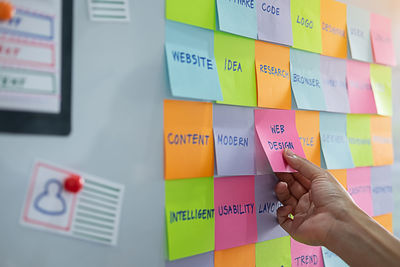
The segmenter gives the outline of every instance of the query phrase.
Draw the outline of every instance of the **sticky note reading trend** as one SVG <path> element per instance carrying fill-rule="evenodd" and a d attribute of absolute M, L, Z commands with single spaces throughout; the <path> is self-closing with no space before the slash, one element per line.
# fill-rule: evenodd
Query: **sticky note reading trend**
<path fill-rule="evenodd" d="M 302 157 L 305 157 L 296 128 L 295 121 L 295 111 L 291 110 L 255 110 L 255 125 L 258 136 L 274 172 L 294 172 L 294 170 L 284 161 L 282 153 L 286 148 L 291 150 L 296 154 Z"/>
<path fill-rule="evenodd" d="M 372 64 L 370 66 L 370 73 L 371 83 L 372 87 L 377 108 L 378 114 L 386 116 L 392 116 L 392 68 L 380 65 Z"/>
<path fill-rule="evenodd" d="M 373 153 L 374 165 L 376 166 L 393 164 L 394 160 L 393 142 L 392 133 L 392 126 L 391 117 L 387 117 L 376 115 L 371 115 L 371 136 Z"/>
<path fill-rule="evenodd" d="M 321 247 L 324 261 L 324 266 L 327 267 L 348 267 L 348 266 L 342 259 L 332 252 L 326 248 L 325 247 Z"/>
<path fill-rule="evenodd" d="M 283 237 L 263 242 L 257 243 L 256 246 L 256 267 L 266 267 L 275 266 L 286 267 L 290 267 L 291 265 L 290 237 L 288 235 L 287 237 Z"/>
<path fill-rule="evenodd" d="M 222 94 L 218 76 L 217 66 L 214 56 L 214 35 L 213 31 L 204 29 L 171 21 L 166 21 L 166 54 L 167 58 L 169 79 L 172 95 L 178 97 L 211 100 L 222 100 Z"/>
<path fill-rule="evenodd" d="M 255 68 L 255 41 L 250 39 L 221 32 L 215 32 L 215 55 L 217 62 L 218 71 L 223 94 L 223 101 L 218 101 L 218 103 L 234 105 L 251 106 L 256 106 L 257 104 Z"/>
<path fill-rule="evenodd" d="M 215 144 L 216 166 L 217 174 L 220 176 L 239 175 L 255 175 L 254 152 L 254 138 L 255 134 L 254 127 L 254 113 L 252 109 L 243 107 L 237 107 L 221 105 L 214 105 L 213 113 L 214 135 Z"/>
<path fill-rule="evenodd" d="M 215 251 L 215 267 L 255 267 L 255 244 L 250 244 L 244 246 L 236 247 L 224 250 Z"/>
<path fill-rule="evenodd" d="M 193 102 L 189 101 L 164 100 L 164 131 L 165 161 L 165 180 L 176 179 L 202 177 L 209 177 L 214 175 L 214 143 L 212 127 L 212 103 Z"/>
<path fill-rule="evenodd" d="M 395 66 L 396 64 L 396 59 L 394 46 L 393 41 L 392 34 L 391 19 L 372 13 L 371 16 L 371 38 L 373 51 L 374 61 L 379 64 Z"/>
<path fill-rule="evenodd" d="M 355 167 L 369 166 L 373 166 L 373 160 L 371 140 L 371 124 L 370 115 L 362 114 L 347 114 L 347 135 L 352 156 Z"/>
<path fill-rule="evenodd" d="M 351 113 L 363 113 L 361 114 L 370 113 L 375 114 L 377 112 L 374 95 L 372 90 L 370 76 L 370 64 L 351 60 L 347 60 L 347 86 L 349 98 Z"/>
<path fill-rule="evenodd" d="M 305 266 L 309 266 L 324 267 L 323 257 L 322 254 L 321 247 L 319 247 L 309 246 L 298 242 L 291 238 L 291 257 L 292 267 Z"/>
<path fill-rule="evenodd" d="M 290 0 L 282 0 L 278 1 L 272 0 L 261 0 L 257 2 L 257 10 L 258 32 L 258 39 L 265 41 L 292 46 L 293 44 L 292 24 L 291 19 Z"/>
<path fill-rule="evenodd" d="M 219 30 L 234 34 L 243 36 L 254 39 L 257 39 L 257 24 L 256 1 L 254 0 L 244 1 L 216 0 L 217 5 L 219 25 Z"/>
<path fill-rule="evenodd" d="M 214 250 L 214 228 L 215 216 L 214 212 L 213 177 L 209 178 L 202 178 L 166 181 L 165 186 L 166 198 L 165 202 L 168 249 L 168 254 L 169 260 L 174 260 L 199 254 Z"/>
<path fill-rule="evenodd" d="M 373 205 L 373 215 L 376 216 L 383 215 L 388 213 L 392 213 L 394 210 L 393 187 L 391 166 L 384 166 L 380 167 L 371 167 L 371 185 Z"/>
<path fill-rule="evenodd" d="M 322 51 L 321 28 L 320 15 L 320 0 L 311 0 L 307 1 L 301 0 L 291 0 L 291 12 L 293 35 L 293 47 L 296 48 L 316 53 L 321 53 Z"/>
<path fill-rule="evenodd" d="M 378 216 L 374 216 L 373 218 L 388 231 L 393 234 L 393 214 L 391 213 L 387 214 Z"/>
<path fill-rule="evenodd" d="M 257 88 L 258 106 L 260 107 L 282 109 L 291 109 L 291 97 L 290 74 L 290 49 L 287 47 L 277 45 L 259 41 L 256 41 L 255 50 L 255 59 L 257 83 Z"/>
<path fill-rule="evenodd" d="M 213 30 L 215 29 L 216 21 L 216 7 L 215 0 L 193 0 L 189 1 L 185 0 L 166 0 L 165 4 L 166 6 L 166 17 L 167 19 L 179 22 L 196 26 Z"/>
<path fill-rule="evenodd" d="M 296 126 L 299 136 L 301 144 L 305 154 L 306 158 L 318 166 L 322 165 L 321 164 L 321 148 L 320 144 L 319 121 L 319 112 L 311 111 L 296 111 Z"/>
<path fill-rule="evenodd" d="M 237 177 L 230 177 L 218 178 L 214 180 L 214 186 L 215 190 L 214 197 L 216 217 L 215 222 L 215 250 L 222 250 L 257 242 L 257 228 L 255 202 L 254 189 L 255 184 L 254 180 L 254 176 L 239 176 Z"/>
<path fill-rule="evenodd" d="M 347 169 L 347 187 L 348 191 L 357 205 L 365 212 L 370 216 L 373 216 L 372 196 L 371 189 L 371 176 L 370 167 L 363 167 L 361 168 Z"/>
<path fill-rule="evenodd" d="M 194 267 L 214 267 L 214 252 L 207 252 L 209 253 L 205 253 L 198 255 L 177 260 L 171 261 L 167 261 L 165 265 L 165 267 L 185 267 L 189 266 Z"/>

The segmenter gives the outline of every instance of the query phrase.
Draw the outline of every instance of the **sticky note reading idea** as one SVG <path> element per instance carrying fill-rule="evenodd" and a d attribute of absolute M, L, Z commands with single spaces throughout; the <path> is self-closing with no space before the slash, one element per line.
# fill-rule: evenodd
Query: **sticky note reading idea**
<path fill-rule="evenodd" d="M 353 59 L 368 62 L 372 62 L 372 55 L 370 35 L 370 15 L 367 11 L 351 5 L 347 5 L 347 29 L 351 56 Z"/>
<path fill-rule="evenodd" d="M 371 124 L 370 115 L 362 114 L 347 114 L 347 135 L 352 156 L 355 167 L 369 166 L 373 166 L 373 160 L 371 140 Z"/>
<path fill-rule="evenodd" d="M 321 247 L 311 246 L 306 245 L 298 242 L 291 238 L 291 253 L 292 267 L 305 267 L 309 266 L 324 267 L 324 265 Z"/>
<path fill-rule="evenodd" d="M 371 83 L 374 95 L 377 108 L 378 114 L 386 116 L 392 116 L 392 69 L 389 67 L 384 66 L 375 64 L 370 64 L 370 75 Z"/>
<path fill-rule="evenodd" d="M 164 100 L 164 135 L 165 157 L 165 180 L 176 179 L 202 177 L 209 177 L 214 175 L 214 143 L 212 126 L 212 103 L 207 103 L 186 101 L 170 100 Z"/>
<path fill-rule="evenodd" d="M 374 58 L 376 63 L 381 64 L 395 66 L 396 64 L 396 59 L 393 41 L 392 37 L 392 33 L 391 20 L 388 18 L 372 13 L 371 16 L 371 38 Z"/>
<path fill-rule="evenodd" d="M 288 235 L 287 237 L 283 237 L 263 242 L 257 243 L 256 246 L 256 267 L 267 267 L 274 266 L 287 267 L 291 267 L 291 263 L 290 238 Z"/>
<path fill-rule="evenodd" d="M 263 147 L 264 151 L 267 156 L 272 168 L 274 172 L 294 172 L 294 170 L 284 161 L 282 153 L 286 148 L 291 150 L 296 154 L 302 157 L 305 157 L 296 128 L 295 121 L 295 111 L 291 110 L 255 110 L 255 125 L 257 133 Z"/>

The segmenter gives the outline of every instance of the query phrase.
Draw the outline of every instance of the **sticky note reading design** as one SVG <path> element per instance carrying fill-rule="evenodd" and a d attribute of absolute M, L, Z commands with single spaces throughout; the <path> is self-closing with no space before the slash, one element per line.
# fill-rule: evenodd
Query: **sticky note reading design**
<path fill-rule="evenodd" d="M 392 126 L 391 117 L 387 117 L 376 115 L 371 115 L 371 137 L 373 153 L 374 165 L 376 166 L 393 164 L 394 160 L 393 142 L 392 133 Z"/>
<path fill-rule="evenodd" d="M 291 109 L 291 97 L 290 74 L 290 49 L 287 47 L 277 45 L 259 41 L 256 41 L 255 52 L 255 59 L 257 83 L 257 89 L 258 105 L 259 107 L 283 109 Z"/>
<path fill-rule="evenodd" d="M 374 61 L 379 64 L 395 66 L 396 64 L 396 59 L 394 46 L 393 41 L 392 34 L 391 19 L 372 13 L 371 16 L 371 38 L 373 51 Z"/>
<path fill-rule="evenodd" d="M 209 253 L 204 253 L 202 254 L 173 261 L 166 261 L 165 267 L 185 267 L 189 266 L 194 267 L 214 267 L 214 252 L 207 252 Z"/>
<path fill-rule="evenodd" d="M 222 94 L 218 76 L 217 66 L 214 56 L 214 32 L 209 30 L 204 29 L 171 21 L 166 21 L 166 44 L 165 44 L 168 67 L 169 80 L 172 93 L 173 96 L 209 100 L 222 100 Z"/>
<path fill-rule="evenodd" d="M 265 41 L 292 46 L 293 44 L 292 24 L 291 19 L 290 0 L 282 0 L 278 1 L 272 0 L 261 0 L 257 2 L 257 10 L 258 32 L 258 39 Z"/>
<path fill-rule="evenodd" d="M 255 266 L 255 262 L 256 258 L 255 253 L 255 244 L 250 244 L 244 246 L 236 247 L 224 250 L 215 251 L 215 267 L 251 267 Z"/>
<path fill-rule="evenodd" d="M 255 133 L 254 128 L 254 114 L 253 110 L 249 108 L 220 105 L 214 105 L 213 111 L 214 137 L 215 142 L 216 168 L 218 176 L 241 175 L 255 175 L 254 150 L 254 137 Z"/>
<path fill-rule="evenodd" d="M 234 34 L 243 36 L 254 39 L 257 39 L 257 21 L 256 4 L 256 0 L 241 1 L 221 0 L 216 0 L 217 5 L 219 26 L 219 30 Z"/>
<path fill-rule="evenodd" d="M 166 181 L 165 186 L 166 198 L 165 202 L 168 249 L 168 256 L 169 260 L 173 260 L 191 256 L 207 252 L 214 250 L 214 227 L 215 217 L 213 196 L 214 192 L 213 177 L 208 178 L 202 178 Z"/>
<path fill-rule="evenodd" d="M 200 177 L 209 177 L 214 175 L 214 144 L 212 128 L 212 103 L 193 102 L 189 101 L 164 100 L 164 131 L 165 161 L 165 180 Z"/>
<path fill-rule="evenodd" d="M 291 238 L 291 257 L 292 267 L 305 266 L 309 266 L 324 267 L 323 257 L 322 254 L 321 247 L 309 246 L 298 242 Z"/>
<path fill-rule="evenodd" d="M 332 252 L 326 248 L 325 247 L 321 247 L 324 261 L 324 266 L 327 267 L 346 267 L 348 266 L 342 259 Z"/>
<path fill-rule="evenodd" d="M 357 205 L 365 212 L 370 216 L 373 216 L 373 209 L 371 187 L 371 176 L 370 167 L 363 167 L 361 168 L 347 169 L 347 187 L 348 191 Z"/>
<path fill-rule="evenodd" d="M 393 234 L 393 214 L 391 213 L 387 214 L 373 217 L 375 220 L 376 221 L 381 225 L 388 231 Z"/>
<path fill-rule="evenodd" d="M 299 111 L 295 111 L 296 121 L 296 126 L 301 144 L 306 157 L 309 160 L 318 166 L 322 165 L 321 164 L 321 148 L 320 143 L 319 120 L 320 120 L 319 116 L 319 112 L 311 111 L 301 111 L 297 110 Z"/>
<path fill-rule="evenodd" d="M 294 170 L 284 161 L 282 153 L 286 148 L 291 150 L 296 154 L 302 157 L 305 157 L 296 128 L 295 121 L 295 111 L 291 110 L 255 110 L 255 125 L 258 136 L 274 172 L 294 172 Z"/>
<path fill-rule="evenodd" d="M 373 166 L 373 160 L 371 140 L 371 124 L 370 115 L 360 114 L 347 114 L 347 135 L 352 156 L 355 167 L 369 166 Z"/>
<path fill-rule="evenodd" d="M 256 246 L 256 267 L 265 267 L 276 266 L 291 267 L 290 236 L 285 236 L 287 237 L 283 237 L 263 242 L 257 243 Z"/>
<path fill-rule="evenodd" d="M 391 166 L 384 166 L 380 167 L 371 167 L 371 185 L 373 205 L 373 215 L 376 216 L 382 215 L 393 212 L 394 208 L 393 190 L 392 176 Z"/>
<path fill-rule="evenodd" d="M 221 32 L 215 32 L 215 55 L 217 62 L 218 72 L 223 94 L 223 101 L 218 101 L 218 103 L 234 105 L 249 106 L 257 106 L 255 67 L 255 41 L 250 39 Z"/>
<path fill-rule="evenodd" d="M 299 109 L 314 110 L 322 111 L 326 110 L 325 100 L 322 88 L 320 62 L 320 55 L 294 49 L 290 49 L 290 62 L 291 84 L 296 103 Z"/>
<path fill-rule="evenodd" d="M 254 188 L 255 184 L 254 180 L 254 176 L 239 176 L 237 177 L 227 177 L 215 179 L 214 184 L 215 191 L 214 196 L 215 211 L 216 215 L 215 222 L 215 250 L 222 250 L 257 242 L 257 230 L 256 213 Z"/>
<path fill-rule="evenodd" d="M 370 75 L 371 83 L 377 108 L 378 114 L 386 116 L 392 116 L 392 68 L 380 65 L 372 64 L 370 66 Z"/>

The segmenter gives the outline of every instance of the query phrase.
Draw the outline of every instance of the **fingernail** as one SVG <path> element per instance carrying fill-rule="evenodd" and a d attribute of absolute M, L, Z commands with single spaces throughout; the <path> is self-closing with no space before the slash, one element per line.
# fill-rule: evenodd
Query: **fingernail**
<path fill-rule="evenodd" d="M 285 151 L 286 156 L 290 158 L 295 159 L 296 157 L 297 156 L 293 153 L 294 152 L 286 148 Z"/>

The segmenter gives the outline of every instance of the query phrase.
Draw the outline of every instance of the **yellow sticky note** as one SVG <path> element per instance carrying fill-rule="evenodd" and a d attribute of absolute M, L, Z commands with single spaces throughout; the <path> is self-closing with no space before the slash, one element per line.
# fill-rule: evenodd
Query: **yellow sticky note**
<path fill-rule="evenodd" d="M 289 236 L 283 237 L 259 243 L 256 244 L 256 267 L 268 267 L 272 266 L 281 267 L 291 267 L 291 244 Z"/>
<path fill-rule="evenodd" d="M 349 145 L 353 160 L 355 167 L 373 166 L 373 161 L 371 139 L 371 124 L 370 115 L 364 114 L 347 114 L 347 134 Z"/>
<path fill-rule="evenodd" d="M 215 251 L 214 258 L 214 267 L 255 267 L 255 244 L 250 244 L 248 245 L 242 246 L 224 250 Z"/>
<path fill-rule="evenodd" d="M 345 169 L 339 169 L 335 170 L 329 170 L 329 171 L 339 182 L 346 190 L 347 188 L 347 170 Z"/>
<path fill-rule="evenodd" d="M 392 135 L 392 124 L 391 117 L 388 117 L 376 115 L 371 115 L 371 135 L 373 155 L 374 165 L 376 166 L 393 164 L 394 160 L 393 142 Z"/>
<path fill-rule="evenodd" d="M 321 165 L 321 148 L 320 144 L 319 121 L 319 112 L 313 111 L 301 111 L 297 110 L 296 113 L 296 126 L 303 149 L 307 159 L 319 166 Z"/>
<path fill-rule="evenodd" d="M 374 219 L 386 229 L 393 234 L 393 224 L 392 213 L 387 214 L 373 217 Z"/>
<path fill-rule="evenodd" d="M 392 116 L 393 111 L 392 102 L 392 70 L 390 67 L 374 64 L 370 64 L 370 78 L 376 104 L 377 108 L 378 114 L 386 116 Z"/>

